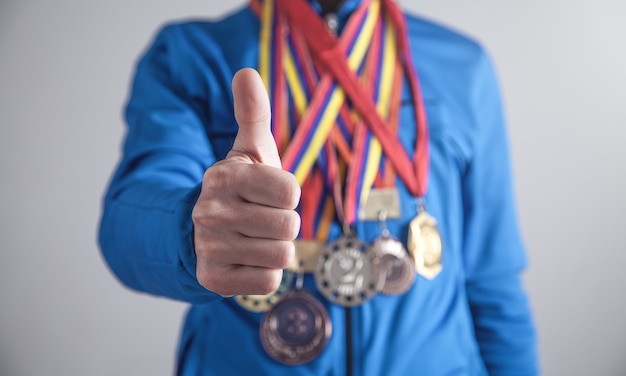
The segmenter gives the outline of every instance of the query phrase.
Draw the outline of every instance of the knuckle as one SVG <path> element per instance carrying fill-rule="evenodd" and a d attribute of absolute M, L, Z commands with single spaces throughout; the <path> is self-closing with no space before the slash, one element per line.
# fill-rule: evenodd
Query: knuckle
<path fill-rule="evenodd" d="M 297 238 L 300 232 L 301 224 L 301 218 L 299 214 L 295 211 L 292 211 L 292 216 L 291 225 L 292 223 L 291 231 L 289 234 L 289 240 L 293 240 Z"/>
<path fill-rule="evenodd" d="M 195 237 L 199 236 L 207 240 L 213 235 L 223 232 L 225 228 L 229 228 L 233 222 L 236 222 L 238 211 L 234 209 L 235 202 L 224 197 L 217 196 L 215 197 L 206 197 L 197 201 L 192 211 L 191 216 L 194 227 L 198 233 Z"/>
<path fill-rule="evenodd" d="M 197 275 L 197 279 L 200 284 L 206 289 L 219 295 L 224 296 L 232 295 L 232 289 L 231 284 L 229 278 L 230 273 L 221 273 L 215 270 L 211 272 L 205 272 Z"/>
<path fill-rule="evenodd" d="M 281 176 L 280 183 L 275 185 L 275 193 L 282 207 L 286 209 L 295 209 L 299 203 L 300 199 L 301 190 L 295 178 L 292 174 L 282 171 L 285 173 Z"/>
<path fill-rule="evenodd" d="M 192 212 L 192 220 L 194 227 L 194 236 L 199 245 L 205 242 L 210 244 L 212 237 L 211 235 L 216 233 L 213 229 L 219 228 L 220 224 L 224 222 L 225 219 L 223 213 L 225 211 L 216 210 L 213 204 L 209 203 L 202 208 L 194 208 Z"/>
<path fill-rule="evenodd" d="M 221 189 L 225 189 L 232 185 L 233 176 L 234 174 L 232 166 L 228 166 L 223 163 L 218 162 L 211 167 L 206 170 L 203 177 L 203 193 L 207 192 L 210 194 Z"/>
<path fill-rule="evenodd" d="M 200 285 L 201 285 L 206 289 L 211 291 L 218 292 L 219 288 L 220 281 L 214 278 L 214 274 L 207 271 L 197 271 L 196 277 Z"/>
<path fill-rule="evenodd" d="M 209 199 L 203 200 L 198 200 L 192 210 L 191 217 L 193 222 L 196 227 L 200 226 L 205 227 L 211 223 L 211 219 L 213 214 L 215 205 L 214 201 Z"/>
<path fill-rule="evenodd" d="M 202 220 L 204 216 L 204 214 L 197 203 L 196 204 L 192 210 L 191 216 L 193 224 L 195 225 L 199 224 Z"/>
<path fill-rule="evenodd" d="M 280 242 L 276 245 L 275 252 L 275 267 L 278 269 L 284 269 L 288 267 L 292 263 L 295 256 L 295 247 L 292 241 L 284 241 Z"/>
<path fill-rule="evenodd" d="M 224 288 L 228 285 L 228 279 L 232 275 L 224 271 L 228 267 L 221 259 L 220 254 L 222 253 L 223 243 L 217 240 L 213 241 L 202 241 L 196 245 L 195 250 L 197 262 L 196 269 L 196 278 L 200 285 L 210 291 L 220 294 L 225 294 Z"/>
<path fill-rule="evenodd" d="M 281 221 L 279 221 L 279 229 L 281 240 L 291 240 L 295 239 L 298 235 L 300 228 L 300 218 L 299 214 L 295 211 L 290 210 L 286 212 L 282 217 L 281 215 Z"/>
<path fill-rule="evenodd" d="M 219 229 L 221 224 L 227 219 L 224 216 L 224 211 L 216 208 L 212 208 L 209 210 L 210 214 L 203 217 L 201 222 L 205 229 L 207 229 L 206 233 L 209 238 L 211 235 L 216 233 L 213 229 Z"/>
<path fill-rule="evenodd" d="M 282 270 L 270 270 L 263 274 L 263 275 L 259 280 L 257 284 L 258 292 L 259 294 L 264 295 L 269 294 L 275 291 L 279 288 L 282 278 Z"/>
<path fill-rule="evenodd" d="M 199 269 L 201 264 L 208 265 L 217 265 L 220 244 L 219 240 L 204 234 L 199 234 L 196 231 L 194 246 L 194 250 L 196 255 L 198 267 L 197 265 L 197 269 Z"/>
<path fill-rule="evenodd" d="M 286 204 L 289 209 L 294 209 L 298 206 L 300 199 L 301 193 L 301 189 L 296 180 L 295 176 L 289 173 L 289 178 L 285 186 L 284 199 Z"/>

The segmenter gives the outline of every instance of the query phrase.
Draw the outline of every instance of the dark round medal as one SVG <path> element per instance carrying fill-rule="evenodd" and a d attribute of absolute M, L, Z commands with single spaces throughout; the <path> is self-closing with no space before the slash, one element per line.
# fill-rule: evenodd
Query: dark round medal
<path fill-rule="evenodd" d="M 302 364 L 312 360 L 322 352 L 331 336 L 332 328 L 330 318 L 324 306 L 310 294 L 303 290 L 295 290 L 285 294 L 271 309 L 263 318 L 260 328 L 260 337 L 264 349 L 272 358 L 282 363 L 290 365 Z"/>

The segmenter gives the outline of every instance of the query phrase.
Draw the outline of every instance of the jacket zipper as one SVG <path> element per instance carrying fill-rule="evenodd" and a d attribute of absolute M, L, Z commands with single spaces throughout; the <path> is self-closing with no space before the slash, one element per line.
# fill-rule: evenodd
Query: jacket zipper
<path fill-rule="evenodd" d="M 346 376 L 353 376 L 353 354 L 352 331 L 352 311 L 350 307 L 345 307 L 345 316 L 346 338 Z"/>

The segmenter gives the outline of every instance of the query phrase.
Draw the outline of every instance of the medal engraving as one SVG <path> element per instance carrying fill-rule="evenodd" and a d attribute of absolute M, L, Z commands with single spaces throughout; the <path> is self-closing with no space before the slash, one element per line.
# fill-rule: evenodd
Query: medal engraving
<path fill-rule="evenodd" d="M 283 270 L 283 274 L 281 282 L 277 290 L 267 295 L 241 295 L 235 296 L 235 301 L 244 308 L 252 312 L 266 312 L 279 301 L 282 295 L 286 293 L 289 290 L 293 280 L 293 273 L 288 270 Z"/>
<path fill-rule="evenodd" d="M 303 290 L 295 290 L 285 294 L 262 319 L 260 330 L 260 336 L 263 348 L 272 358 L 282 363 L 290 365 L 303 364 L 317 357 L 324 349 L 332 333 L 332 328 L 330 318 L 324 306 L 311 295 Z"/>
<path fill-rule="evenodd" d="M 389 236 L 381 236 L 371 246 L 373 252 L 375 252 L 380 260 L 380 267 L 383 271 L 384 277 L 384 283 L 380 293 L 391 295 L 397 295 L 405 293 L 412 285 L 415 279 L 415 272 L 414 263 L 401 242 Z"/>
<path fill-rule="evenodd" d="M 417 217 L 412 220 L 409 226 L 408 247 L 414 261 L 416 270 L 419 274 L 428 279 L 433 279 L 441 272 L 442 268 L 441 257 L 442 259 L 442 243 L 440 235 L 436 225 L 436 220 L 423 210 Z"/>
<path fill-rule="evenodd" d="M 382 287 L 382 281 L 378 265 L 378 260 L 375 254 L 369 250 L 367 246 L 354 237 L 350 236 L 344 236 L 327 246 L 319 258 L 315 276 L 316 283 L 320 292 L 330 301 L 345 306 L 356 306 L 372 298 Z"/>

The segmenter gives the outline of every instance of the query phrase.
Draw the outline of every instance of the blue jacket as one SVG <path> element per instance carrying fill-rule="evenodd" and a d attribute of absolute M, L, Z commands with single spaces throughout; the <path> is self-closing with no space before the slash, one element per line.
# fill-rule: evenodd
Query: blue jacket
<path fill-rule="evenodd" d="M 516 216 L 510 172 L 506 131 L 496 79 L 489 58 L 477 43 L 453 31 L 412 16 L 407 16 L 410 42 L 425 101 L 430 131 L 431 168 L 426 199 L 429 211 L 437 220 L 444 244 L 443 271 L 432 281 L 418 276 L 412 288 L 402 296 L 378 295 L 363 305 L 349 309 L 329 303 L 318 294 L 311 276 L 305 277 L 305 286 L 328 308 L 334 331 L 325 351 L 316 359 L 302 366 L 288 366 L 273 361 L 261 348 L 258 330 L 262 314 L 246 311 L 231 298 L 223 298 L 206 290 L 196 281 L 191 212 L 198 195 L 204 171 L 227 154 L 237 131 L 230 88 L 231 78 L 239 68 L 258 66 L 259 19 L 246 7 L 218 21 L 173 24 L 162 28 L 138 65 L 126 113 L 128 128 L 122 158 L 105 197 L 100 232 L 101 249 L 112 271 L 124 284 L 133 289 L 191 303 L 179 346 L 178 375 L 220 375 L 243 374 L 268 375 L 479 375 L 532 375 L 538 373 L 533 322 L 520 277 L 526 262 Z M 399 180 L 397 184 L 403 205 L 402 218 L 387 222 L 393 236 L 406 241 L 408 223 L 416 214 L 414 200 Z M 415 130 L 409 95 L 406 91 L 401 110 L 401 140 L 410 155 L 414 149 Z M 369 243 L 380 233 L 378 222 L 358 222 L 356 232 Z M 358 4 L 358 0 L 346 0 L 337 14 L 342 24 Z M 332 225 L 331 239 L 341 235 L 339 225 Z"/>

